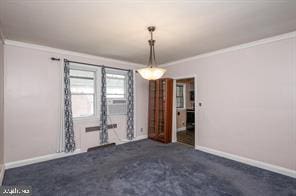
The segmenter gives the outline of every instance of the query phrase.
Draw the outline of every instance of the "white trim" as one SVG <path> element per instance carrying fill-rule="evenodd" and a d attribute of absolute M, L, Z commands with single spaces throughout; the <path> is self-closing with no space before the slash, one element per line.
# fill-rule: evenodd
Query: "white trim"
<path fill-rule="evenodd" d="M 1 169 L 0 178 L 0 183 L 1 181 L 1 175 L 5 175 L 4 174 L 4 172 L 3 173 L 1 172 L 5 169 L 9 169 L 23 166 L 42 162 L 56 159 L 70 156 L 75 155 L 82 153 L 84 153 L 87 151 L 83 151 L 79 149 L 78 149 L 71 153 L 65 153 L 65 152 L 50 154 L 46 155 L 32 158 L 28 159 L 21 160 L 12 162 L 4 163 L 6 164 L 2 166 L 3 170 Z M 123 143 L 146 139 L 148 138 L 148 135 L 141 135 L 139 136 L 130 141 L 130 140 L 123 141 L 125 142 Z M 1 164 L 0 167 L 1 168 Z"/>
<path fill-rule="evenodd" d="M 172 140 L 173 144 L 175 142 L 177 142 L 177 116 L 176 112 L 177 114 L 176 103 L 176 81 L 174 78 L 173 83 L 173 108 L 172 112 L 173 110 L 172 114 L 173 112 L 172 116 L 173 120 L 172 118 Z"/>
<path fill-rule="evenodd" d="M 204 58 L 220 54 L 234 51 L 256 46 L 269 43 L 292 38 L 296 37 L 296 31 L 294 31 L 292 32 L 275 36 L 259 40 L 251 42 L 238 45 L 210 52 L 201 54 L 194 56 L 182 59 L 175 61 L 170 62 L 159 65 L 159 67 L 166 67 L 171 66 L 176 64 L 180 64 L 185 62 L 202 58 Z"/>
<path fill-rule="evenodd" d="M 177 128 L 177 132 L 186 130 L 186 127 L 179 127 L 181 128 Z"/>
<path fill-rule="evenodd" d="M 3 180 L 5 171 L 5 167 L 2 163 L 2 165 L 0 165 L 0 185 L 1 187 Z"/>
<path fill-rule="evenodd" d="M 147 139 L 148 137 L 148 135 L 141 135 L 136 137 L 131 140 L 125 139 L 123 139 L 119 140 L 123 142 L 119 144 L 129 143 L 127 142 L 132 142 L 140 140 Z"/>
<path fill-rule="evenodd" d="M 198 138 L 199 134 L 198 127 L 199 123 L 198 119 L 199 113 L 198 115 L 199 110 L 197 109 L 199 109 L 198 102 L 198 86 L 197 77 L 198 76 L 194 75 L 194 104 L 195 120 L 194 118 L 195 122 L 194 121 L 195 125 L 195 132 L 194 136 L 195 135 L 194 141 L 195 143 L 193 144 L 198 145 Z"/>
<path fill-rule="evenodd" d="M 132 65 L 140 67 L 145 67 L 145 65 L 140 64 L 131 62 L 113 59 L 99 56 L 91 55 L 84 53 L 60 49 L 46 46 L 28 43 L 5 39 L 4 42 L 5 45 L 15 46 L 20 47 L 33 49 L 43 51 L 56 53 L 64 55 L 75 56 L 89 59 L 102 60 L 108 61 L 116 63 L 123 65 L 127 65 L 131 66 Z"/>
<path fill-rule="evenodd" d="M 137 118 L 136 111 L 136 100 L 137 102 L 136 95 L 136 72 L 137 71 L 133 70 L 133 103 L 134 117 L 133 115 L 134 123 L 134 138 L 137 138 L 137 128 L 138 130 L 137 126 L 136 119 Z"/>
<path fill-rule="evenodd" d="M 293 170 L 285 168 L 267 163 L 251 159 L 237 155 L 232 154 L 224 152 L 209 148 L 196 145 L 195 148 L 195 149 L 218 156 L 236 161 L 253 166 L 267 170 L 277 173 L 296 178 L 296 170 Z"/>
<path fill-rule="evenodd" d="M 148 135 L 140 135 L 138 136 L 131 141 L 136 141 L 146 139 L 148 138 Z"/>
<path fill-rule="evenodd" d="M 19 167 L 36 163 L 47 161 L 55 159 L 61 158 L 78 154 L 85 152 L 78 149 L 71 153 L 63 153 L 65 152 L 59 153 L 49 154 L 47 155 L 36 157 L 28 159 L 21 160 L 12 162 L 5 163 L 5 169 L 7 169 Z"/>

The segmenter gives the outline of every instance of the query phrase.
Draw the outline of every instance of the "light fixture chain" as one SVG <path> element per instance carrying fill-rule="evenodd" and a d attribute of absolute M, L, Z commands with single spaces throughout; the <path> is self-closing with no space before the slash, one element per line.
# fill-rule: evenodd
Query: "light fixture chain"
<path fill-rule="evenodd" d="M 155 51 L 155 48 L 153 43 L 152 50 L 153 57 L 154 63 L 155 64 L 151 63 L 156 67 L 157 63 L 156 65 Z M 154 40 L 153 39 L 153 41 L 154 41 Z"/>
<path fill-rule="evenodd" d="M 151 67 L 153 66 L 152 63 L 152 45 L 151 40 L 149 40 L 150 48 L 149 61 L 148 65 Z"/>

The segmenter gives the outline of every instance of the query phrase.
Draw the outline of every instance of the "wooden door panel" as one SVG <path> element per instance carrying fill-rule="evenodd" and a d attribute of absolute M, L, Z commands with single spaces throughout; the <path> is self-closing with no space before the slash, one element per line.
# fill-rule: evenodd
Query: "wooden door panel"
<path fill-rule="evenodd" d="M 149 138 L 166 143 L 171 143 L 172 121 L 172 102 L 173 96 L 172 91 L 173 93 L 173 80 L 168 78 L 164 79 L 160 79 L 155 81 L 149 81 L 149 117 L 148 121 L 149 123 L 148 134 Z"/>

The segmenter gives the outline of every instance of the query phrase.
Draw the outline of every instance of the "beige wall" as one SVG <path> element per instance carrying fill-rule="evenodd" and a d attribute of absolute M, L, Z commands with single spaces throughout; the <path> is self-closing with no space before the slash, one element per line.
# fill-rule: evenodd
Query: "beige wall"
<path fill-rule="evenodd" d="M 290 169 L 296 170 L 296 78 L 296 38 L 294 37 L 235 50 L 185 61 L 180 61 L 175 63 L 171 63 L 166 74 L 167 77 L 179 77 L 196 74 L 197 78 L 197 91 L 196 93 L 198 101 L 203 103 L 202 107 L 198 107 L 198 112 L 196 116 L 196 121 L 198 125 L 197 145 L 245 157 Z"/>
<path fill-rule="evenodd" d="M 58 146 L 61 127 L 61 96 L 62 72 L 63 62 L 50 61 L 51 57 L 67 58 L 71 60 L 119 67 L 132 68 L 139 67 L 133 64 L 127 65 L 116 61 L 112 61 L 102 58 L 85 57 L 73 55 L 66 55 L 58 50 L 51 52 L 46 50 L 34 49 L 30 47 L 26 47 L 11 45 L 5 45 L 5 57 L 6 61 L 5 66 L 6 73 L 5 82 L 5 162 L 15 161 L 56 153 Z M 136 75 L 136 136 L 147 135 L 148 91 L 148 82 L 140 77 Z M 88 148 L 99 144 L 99 136 L 98 132 L 85 133 L 85 127 L 94 125 L 99 126 L 99 119 L 90 119 L 92 120 L 74 121 L 75 137 L 77 148 L 84 150 Z M 110 142 L 122 143 L 126 137 L 126 117 L 115 116 L 111 118 L 113 123 L 118 123 L 118 128 L 109 132 Z"/>
<path fill-rule="evenodd" d="M 4 162 L 4 47 L 2 41 L 0 37 L 0 167 Z M 0 169 L 1 171 L 1 167 Z"/>

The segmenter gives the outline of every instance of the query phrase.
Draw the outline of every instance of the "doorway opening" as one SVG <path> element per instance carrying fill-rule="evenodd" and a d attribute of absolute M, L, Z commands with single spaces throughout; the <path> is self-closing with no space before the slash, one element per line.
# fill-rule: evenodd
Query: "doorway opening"
<path fill-rule="evenodd" d="M 176 127 L 176 138 L 177 142 L 178 142 L 192 146 L 195 146 L 195 131 L 196 133 L 195 126 L 195 79 L 193 78 L 185 78 L 183 79 L 177 79 L 175 84 L 176 94 L 175 92 L 175 97 Z"/>

